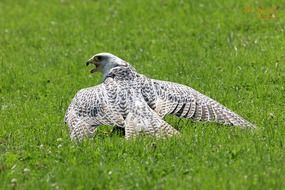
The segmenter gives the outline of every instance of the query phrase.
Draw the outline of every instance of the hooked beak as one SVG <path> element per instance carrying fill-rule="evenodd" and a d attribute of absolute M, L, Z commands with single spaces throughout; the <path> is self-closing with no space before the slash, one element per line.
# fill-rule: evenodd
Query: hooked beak
<path fill-rule="evenodd" d="M 86 62 L 86 66 L 87 66 L 92 63 L 92 60 L 90 59 Z"/>
<path fill-rule="evenodd" d="M 93 73 L 97 71 L 99 66 L 99 64 L 94 61 L 96 60 L 90 59 L 86 62 L 86 66 L 91 65 L 89 64 L 94 64 L 95 66 L 96 67 L 89 72 L 92 73 Z"/>

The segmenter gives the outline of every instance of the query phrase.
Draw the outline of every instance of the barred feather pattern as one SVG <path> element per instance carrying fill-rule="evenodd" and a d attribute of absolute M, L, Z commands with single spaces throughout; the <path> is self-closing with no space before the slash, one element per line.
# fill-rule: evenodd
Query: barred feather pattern
<path fill-rule="evenodd" d="M 127 139 L 137 136 L 142 133 L 159 137 L 176 135 L 180 133 L 162 119 L 168 114 L 172 114 L 180 117 L 192 119 L 194 121 L 215 122 L 233 126 L 239 126 L 245 128 L 255 128 L 255 126 L 235 113 L 216 101 L 187 86 L 171 82 L 157 80 L 151 79 L 141 74 L 137 73 L 133 67 L 127 63 L 126 66 L 116 66 L 103 75 L 105 76 L 103 83 L 93 87 L 82 89 L 76 94 L 68 108 L 65 117 L 65 121 L 68 125 L 71 139 L 76 140 L 80 140 L 86 137 L 92 137 L 95 133 L 98 126 L 103 125 L 116 126 L 124 128 Z"/>
<path fill-rule="evenodd" d="M 240 116 L 216 101 L 210 98 L 187 86 L 171 82 L 150 79 L 150 83 L 152 84 L 155 95 L 155 101 L 150 101 L 149 103 L 150 107 L 156 111 L 161 118 L 168 114 L 172 114 L 184 118 L 190 118 L 195 121 L 214 122 L 234 126 L 255 128 L 255 126 Z M 145 99 L 148 100 L 150 95 L 153 99 L 153 93 L 142 93 L 147 95 L 145 95 Z M 149 91 L 148 86 L 146 91 L 150 92 Z"/>
<path fill-rule="evenodd" d="M 141 85 L 138 80 L 141 77 L 136 73 L 128 68 L 122 68 L 118 69 L 114 69 L 105 79 L 103 83 L 97 86 L 80 90 L 73 99 L 66 113 L 65 120 L 69 127 L 71 139 L 76 140 L 81 140 L 85 137 L 93 137 L 97 127 L 101 125 L 106 125 L 122 127 L 126 129 L 126 139 L 142 134 L 146 134 L 158 137 L 167 136 L 171 136 L 178 133 L 178 131 L 165 122 L 155 111 L 150 108 L 144 99 L 141 92 Z"/>

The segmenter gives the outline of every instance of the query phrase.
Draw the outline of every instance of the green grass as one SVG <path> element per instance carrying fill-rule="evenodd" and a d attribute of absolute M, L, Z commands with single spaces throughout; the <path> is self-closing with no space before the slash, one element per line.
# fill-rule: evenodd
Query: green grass
<path fill-rule="evenodd" d="M 284 115 L 285 101 L 285 4 L 280 1 L 240 1 L 230 0 L 225 2 L 205 0 L 191 3 L 180 1 L 97 1 L 85 0 L 81 1 L 61 0 L 35 1 L 37 0 L 17 1 L 0 0 L 0 57 L 0 189 L 239 189 L 285 189 L 285 119 Z M 182 137 L 159 140 L 145 137 L 127 141 L 121 135 L 111 135 L 109 127 L 102 127 L 97 136 L 80 144 L 75 144 L 69 139 L 67 126 L 63 123 L 64 113 L 73 96 L 79 89 L 99 84 L 101 76 L 89 74 L 90 68 L 86 68 L 84 63 L 93 54 L 106 51 L 122 57 L 134 65 L 138 71 L 153 78 L 178 82 L 191 86 L 219 101 L 256 124 L 258 128 L 254 132 L 212 124 L 190 123 L 183 121 L 178 124 L 178 119 L 168 118 L 168 122 L 180 129 Z"/>

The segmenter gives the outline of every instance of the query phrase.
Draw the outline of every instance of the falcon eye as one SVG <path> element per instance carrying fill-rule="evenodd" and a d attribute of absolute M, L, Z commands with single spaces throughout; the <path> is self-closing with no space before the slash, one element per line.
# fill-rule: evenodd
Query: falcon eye
<path fill-rule="evenodd" d="M 102 61 L 103 60 L 103 56 L 96 56 L 96 60 L 98 61 Z"/>

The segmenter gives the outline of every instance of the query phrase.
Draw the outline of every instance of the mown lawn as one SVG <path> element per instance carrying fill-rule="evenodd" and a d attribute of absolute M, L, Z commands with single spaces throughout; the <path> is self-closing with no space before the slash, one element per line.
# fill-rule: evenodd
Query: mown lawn
<path fill-rule="evenodd" d="M 239 189 L 285 189 L 285 27 L 285 3 L 281 1 L 240 1 L 230 0 L 223 3 L 217 0 L 187 1 L 130 1 L 54 0 L 40 1 L 0 0 L 0 7 L 0 125 L 0 189 Z M 111 133 L 112 127 L 102 127 L 95 138 L 76 144 L 70 141 L 67 127 L 63 122 L 64 113 L 73 96 L 79 89 L 100 83 L 101 75 L 91 75 L 84 62 L 92 55 L 100 52 L 110 52 L 132 63 L 138 71 L 153 78 L 178 82 L 191 86 L 219 101 L 257 125 L 257 130 L 251 131 L 226 127 L 215 124 L 206 124 L 181 121 L 172 117 L 166 120 L 181 131 L 182 137 L 159 140 L 145 137 L 127 141 L 122 136 Z"/>

